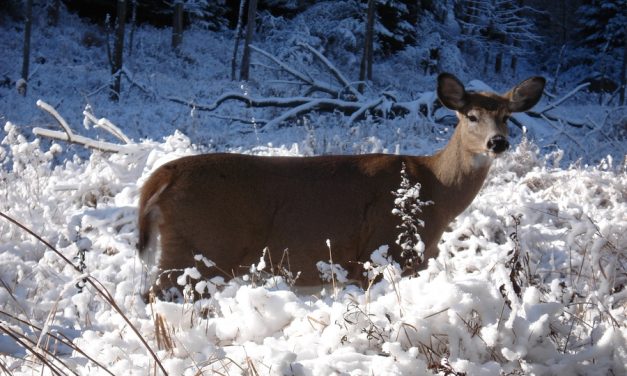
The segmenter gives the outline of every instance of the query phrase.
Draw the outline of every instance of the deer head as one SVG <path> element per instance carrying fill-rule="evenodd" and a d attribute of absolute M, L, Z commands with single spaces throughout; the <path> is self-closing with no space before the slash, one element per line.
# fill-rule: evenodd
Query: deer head
<path fill-rule="evenodd" d="M 455 111 L 459 121 L 458 125 L 462 144 L 466 151 L 476 156 L 480 155 L 493 157 L 503 152 L 509 148 L 507 122 L 512 112 L 521 112 L 529 110 L 538 102 L 542 94 L 545 83 L 545 79 L 541 77 L 532 77 L 520 83 L 504 95 L 499 95 L 494 93 L 466 91 L 464 85 L 454 76 L 448 73 L 443 73 L 438 78 L 438 86 L 437 91 L 439 99 L 445 107 Z"/>

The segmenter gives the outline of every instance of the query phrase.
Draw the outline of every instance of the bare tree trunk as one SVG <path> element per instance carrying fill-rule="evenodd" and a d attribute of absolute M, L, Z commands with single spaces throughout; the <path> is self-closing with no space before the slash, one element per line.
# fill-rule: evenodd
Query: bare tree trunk
<path fill-rule="evenodd" d="M 374 29 L 375 0 L 368 0 L 367 11 L 367 17 L 365 35 L 363 55 L 361 59 L 359 80 L 361 81 L 358 86 L 358 91 L 363 92 L 364 90 L 364 81 L 368 80 L 372 80 L 373 49 Z"/>
<path fill-rule="evenodd" d="M 26 15 L 25 23 L 23 51 L 22 73 L 21 77 L 23 81 L 20 82 L 17 86 L 18 92 L 24 96 L 26 95 L 27 88 L 29 76 L 30 48 L 31 35 L 32 23 L 32 10 L 33 0 L 26 0 L 25 5 L 25 17 Z"/>
<path fill-rule="evenodd" d="M 240 0 L 240 3 L 238 15 L 237 24 L 235 32 L 235 41 L 233 53 L 231 61 L 231 80 L 234 81 L 236 80 L 237 61 L 237 57 L 241 35 L 243 20 L 244 11 L 246 4 L 246 0 Z"/>
<path fill-rule="evenodd" d="M 248 14 L 246 36 L 245 40 L 240 73 L 240 80 L 247 81 L 249 80 L 250 62 L 250 45 L 252 41 L 253 36 L 255 27 L 255 20 L 257 5 L 257 0 L 249 0 L 248 9 Z"/>
<path fill-rule="evenodd" d="M 520 44 L 518 40 L 514 39 L 512 42 L 513 47 L 511 56 L 510 65 L 511 71 L 513 76 L 515 76 L 518 62 L 517 51 Z"/>
<path fill-rule="evenodd" d="M 173 21 L 172 47 L 175 52 L 178 52 L 183 39 L 183 3 L 180 1 L 178 1 L 174 4 Z"/>
<path fill-rule="evenodd" d="M 621 80 L 621 84 L 619 96 L 619 103 L 622 107 L 625 103 L 625 98 L 627 87 L 626 77 L 627 63 L 627 39 L 626 41 L 624 37 L 624 44 L 623 48 L 624 50 L 622 67 Z M 625 31 L 627 31 L 627 26 L 625 26 Z"/>
<path fill-rule="evenodd" d="M 564 45 L 567 43 L 567 10 L 565 0 L 561 0 L 560 3 L 560 9 L 561 23 L 560 28 L 561 34 L 560 32 L 561 38 L 561 44 Z"/>
<path fill-rule="evenodd" d="M 513 74 L 514 75 L 516 74 L 518 59 L 516 55 L 514 53 L 511 57 L 510 67 Z"/>
<path fill-rule="evenodd" d="M 502 52 L 498 52 L 495 58 L 495 73 L 499 74 L 501 72 L 502 66 L 503 53 Z"/>
<path fill-rule="evenodd" d="M 137 27 L 137 0 L 131 0 L 131 28 L 129 37 L 128 54 L 129 57 L 132 56 L 133 52 L 134 37 L 135 31 Z"/>
<path fill-rule="evenodd" d="M 114 101 L 119 101 L 121 78 L 121 71 L 123 64 L 124 33 L 126 14 L 126 0 L 117 0 L 116 21 L 114 44 L 114 48 L 112 64 L 112 70 L 113 80 L 111 90 L 110 99 Z"/>
<path fill-rule="evenodd" d="M 47 22 L 49 26 L 56 26 L 58 25 L 60 10 L 60 6 L 61 0 L 53 0 L 48 3 L 46 7 L 47 17 Z"/>

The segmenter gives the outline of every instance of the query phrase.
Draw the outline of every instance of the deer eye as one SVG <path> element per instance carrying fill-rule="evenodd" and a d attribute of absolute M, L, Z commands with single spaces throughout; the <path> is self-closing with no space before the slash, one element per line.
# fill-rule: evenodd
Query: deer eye
<path fill-rule="evenodd" d="M 468 119 L 472 122 L 477 122 L 478 120 L 478 118 L 476 116 L 472 115 L 468 115 Z"/>

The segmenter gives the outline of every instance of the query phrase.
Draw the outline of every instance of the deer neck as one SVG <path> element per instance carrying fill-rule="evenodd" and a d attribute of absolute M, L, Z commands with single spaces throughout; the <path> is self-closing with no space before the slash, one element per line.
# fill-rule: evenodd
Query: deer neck
<path fill-rule="evenodd" d="M 440 188 L 438 194 L 440 200 L 445 202 L 449 205 L 452 216 L 455 216 L 465 209 L 472 201 L 481 188 L 489 170 L 492 160 L 487 154 L 474 152 L 464 147 L 460 126 L 458 126 L 446 147 L 429 158 L 429 164 L 434 176 L 437 180 Z"/>

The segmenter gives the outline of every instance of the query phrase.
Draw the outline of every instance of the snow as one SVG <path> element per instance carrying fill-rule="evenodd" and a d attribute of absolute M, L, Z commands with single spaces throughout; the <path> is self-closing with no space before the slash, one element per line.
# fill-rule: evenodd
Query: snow
<path fill-rule="evenodd" d="M 596 375 L 625 374 L 627 361 L 627 179 L 624 141 L 608 139 L 607 130 L 549 127 L 541 120 L 522 114 L 515 117 L 530 130 L 526 135 L 513 127 L 516 147 L 495 163 L 479 196 L 443 235 L 439 254 L 418 277 L 401 278 L 399 266 L 388 259 L 386 246 L 373 251 L 372 260 L 364 266 L 373 282 L 367 292 L 350 285 L 329 293 L 320 289 L 311 296 L 294 290 L 282 278 L 258 279 L 270 267 L 262 249 L 249 279 L 203 281 L 192 288 L 211 292 L 211 298 L 198 301 L 144 303 L 141 294 L 143 271 L 135 250 L 138 191 L 155 168 L 180 156 L 216 151 L 269 155 L 355 154 L 372 152 L 429 153 L 445 144 L 451 131 L 413 113 L 404 119 L 366 120 L 356 126 L 337 114 L 314 114 L 299 126 L 262 130 L 253 125 L 227 121 L 162 98 L 174 96 L 206 103 L 240 86 L 226 79 L 231 40 L 226 32 L 213 34 L 197 29 L 186 31 L 183 50 L 189 59 L 180 61 L 168 52 L 169 32 L 144 26 L 136 31 L 136 55 L 127 60 L 135 84 L 126 84 L 119 104 L 111 104 L 101 86 L 108 84 L 108 67 L 102 52 L 76 44 L 82 30 L 91 27 L 64 13 L 64 33 L 55 34 L 53 47 L 34 37 L 34 50 L 49 61 L 37 67 L 25 98 L 16 94 L 14 88 L 0 88 L 0 116 L 4 124 L 0 139 L 0 211 L 28 227 L 76 264 L 80 249 L 87 249 L 83 274 L 17 226 L 0 217 L 0 367 L 14 375 L 50 374 L 52 363 L 63 373 L 133 375 L 160 374 L 151 353 L 115 308 L 88 284 L 80 294 L 76 285 L 88 277 L 98 281 L 153 350 L 167 374 L 354 375 L 456 374 L 481 375 L 522 374 L 551 375 L 576 374 Z M 134 141 L 118 153 L 82 150 L 79 146 L 32 137 L 33 127 L 59 128 L 52 118 L 35 107 L 38 98 L 53 104 L 75 133 L 119 144 L 95 125 L 107 127 L 104 116 Z M 19 33 L 8 25 L 2 25 L 0 66 L 17 71 Z M 556 112 L 578 118 L 604 119 L 614 109 L 566 101 Z M 224 107 L 221 116 L 256 119 L 278 115 L 234 104 Z M 267 94 L 261 82 L 244 87 L 252 98 Z M 520 250 L 521 273 L 511 277 L 513 251 Z M 431 106 L 433 86 L 424 86 L 418 101 Z M 320 264 L 341 281 L 339 264 Z M 399 61 L 392 61 L 381 77 L 393 77 Z M 340 43 L 351 45 L 352 32 L 344 30 Z M 474 88 L 489 87 L 485 82 L 468 80 Z M 191 267 L 184 274 L 193 278 L 199 272 Z M 82 115 L 88 104 L 94 121 Z M 67 335 L 68 344 L 50 336 Z M 433 118 L 442 118 L 446 112 L 440 108 Z M 208 266 L 220 261 L 200 259 Z M 417 51 L 405 51 L 401 61 Z"/>

